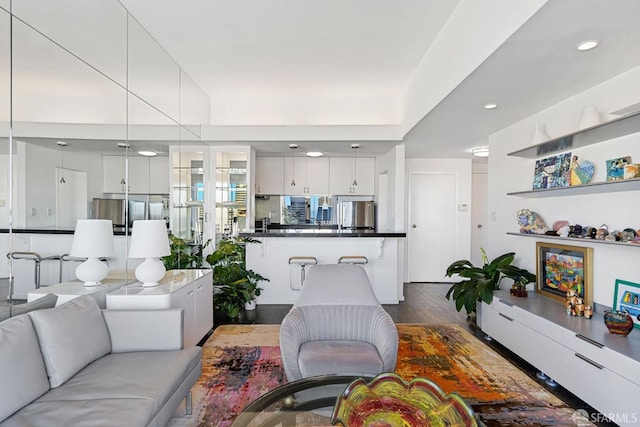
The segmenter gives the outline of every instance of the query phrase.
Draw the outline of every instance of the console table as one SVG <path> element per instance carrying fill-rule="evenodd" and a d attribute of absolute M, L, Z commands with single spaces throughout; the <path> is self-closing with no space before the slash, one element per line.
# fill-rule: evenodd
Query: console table
<path fill-rule="evenodd" d="M 194 346 L 213 328 L 213 289 L 212 270 L 187 269 L 185 270 L 169 270 L 158 286 L 152 287 L 144 287 L 138 282 L 120 288 L 106 295 L 106 309 L 155 309 L 178 308 L 184 309 L 184 347 Z"/>
<path fill-rule="evenodd" d="M 83 282 L 75 281 L 64 282 L 39 288 L 28 292 L 27 297 L 27 302 L 31 302 L 44 296 L 49 293 L 57 295 L 58 299 L 55 305 L 59 305 L 82 295 L 91 295 L 98 303 L 101 308 L 106 308 L 106 297 L 107 293 L 118 289 L 124 286 L 128 283 L 132 283 L 135 279 L 114 278 L 112 279 L 106 279 L 102 280 L 101 285 L 88 287 L 84 286 Z"/>
<path fill-rule="evenodd" d="M 481 314 L 481 330 L 518 355 L 584 401 L 618 424 L 635 425 L 640 421 L 640 410 L 637 403 L 640 392 L 640 330 L 635 329 L 626 337 L 609 333 L 601 313 L 595 313 L 591 319 L 567 315 L 563 304 L 533 292 L 526 298 L 513 297 L 506 291 L 497 291 L 491 304 L 482 303 Z"/>

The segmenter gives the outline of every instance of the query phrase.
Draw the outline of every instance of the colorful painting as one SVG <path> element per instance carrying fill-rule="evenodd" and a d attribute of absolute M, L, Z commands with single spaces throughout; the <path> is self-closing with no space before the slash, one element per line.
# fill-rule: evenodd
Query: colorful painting
<path fill-rule="evenodd" d="M 583 298 L 586 305 L 591 305 L 592 248 L 550 244 L 537 242 L 537 273 L 538 281 L 537 288 L 540 293 L 564 301 L 568 290 L 575 290 L 579 297 Z"/>
<path fill-rule="evenodd" d="M 636 328 L 640 328 L 640 284 L 630 282 L 618 279 L 616 279 L 613 306 L 613 310 L 627 311 L 633 319 L 635 329 Z"/>
<path fill-rule="evenodd" d="M 625 166 L 631 163 L 631 157 L 629 156 L 608 160 L 606 162 L 606 166 L 607 174 L 606 181 L 618 181 L 624 179 L 625 170 Z"/>
<path fill-rule="evenodd" d="M 566 153 L 538 160 L 536 162 L 534 174 L 533 189 L 543 189 L 565 187 L 570 186 L 571 176 L 571 153 Z"/>

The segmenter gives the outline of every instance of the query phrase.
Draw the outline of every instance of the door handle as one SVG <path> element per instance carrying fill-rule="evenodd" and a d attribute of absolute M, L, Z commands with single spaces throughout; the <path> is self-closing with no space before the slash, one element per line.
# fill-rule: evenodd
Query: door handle
<path fill-rule="evenodd" d="M 417 228 L 417 225 L 416 224 L 412 224 L 412 228 L 415 228 L 413 229 Z"/>

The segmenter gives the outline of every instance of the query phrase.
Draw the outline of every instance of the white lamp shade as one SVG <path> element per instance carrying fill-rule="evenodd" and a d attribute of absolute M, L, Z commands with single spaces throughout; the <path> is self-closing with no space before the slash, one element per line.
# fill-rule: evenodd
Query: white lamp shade
<path fill-rule="evenodd" d="M 129 253 L 129 258 L 153 258 L 166 256 L 171 254 L 166 224 L 165 220 L 136 220 L 133 223 Z"/>
<path fill-rule="evenodd" d="M 88 258 L 96 258 L 111 257 L 115 255 L 112 220 L 90 219 L 82 219 L 77 221 L 72 246 L 69 255 L 73 257 Z"/>

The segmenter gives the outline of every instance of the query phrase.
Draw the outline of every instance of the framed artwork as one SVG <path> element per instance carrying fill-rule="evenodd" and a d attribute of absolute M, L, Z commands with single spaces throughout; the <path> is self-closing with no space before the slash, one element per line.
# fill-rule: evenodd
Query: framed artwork
<path fill-rule="evenodd" d="M 633 319 L 635 329 L 636 328 L 640 328 L 640 321 L 638 317 L 640 314 L 640 284 L 617 279 L 616 278 L 613 306 L 613 310 L 623 310 L 628 312 Z"/>
<path fill-rule="evenodd" d="M 592 305 L 592 287 L 593 249 L 588 247 L 582 247 L 536 242 L 537 255 L 536 259 L 537 269 L 537 291 L 546 296 L 564 301 L 566 297 L 566 292 L 572 289 L 576 291 L 579 297 L 583 298 L 585 305 Z"/>
<path fill-rule="evenodd" d="M 535 166 L 533 186 L 533 189 L 546 189 L 551 188 L 566 187 L 570 185 L 571 177 L 571 153 L 565 153 L 559 155 L 537 160 Z"/>
<path fill-rule="evenodd" d="M 625 170 L 625 166 L 631 163 L 631 157 L 629 156 L 608 160 L 606 162 L 606 169 L 607 173 L 606 177 L 606 181 L 618 181 L 624 179 Z"/>

